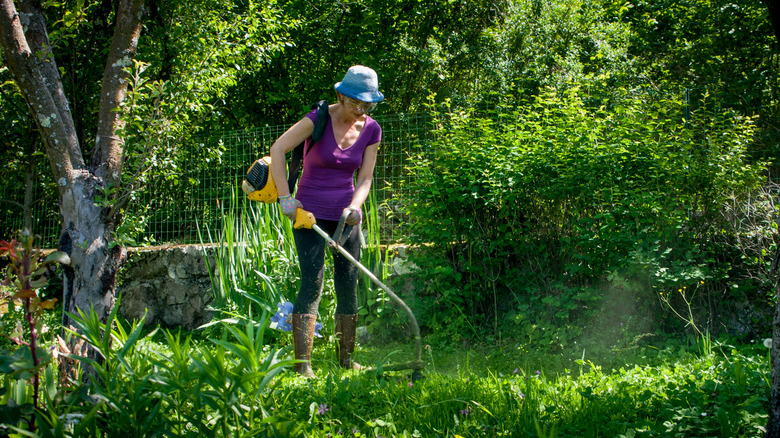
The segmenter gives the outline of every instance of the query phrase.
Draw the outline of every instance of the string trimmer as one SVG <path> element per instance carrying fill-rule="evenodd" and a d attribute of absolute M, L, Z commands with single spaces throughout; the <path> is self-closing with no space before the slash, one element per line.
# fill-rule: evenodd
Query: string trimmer
<path fill-rule="evenodd" d="M 414 370 L 412 376 L 413 381 L 422 378 L 421 371 L 425 365 L 421 358 L 422 351 L 420 330 L 416 318 L 405 302 L 371 272 L 342 247 L 341 237 L 349 234 L 348 228 L 345 230 L 345 220 L 348 214 L 347 212 L 342 216 L 334 236 L 330 236 L 316 224 L 316 220 L 312 213 L 299 208 L 296 212 L 296 216 L 293 226 L 296 229 L 304 228 L 313 230 L 325 239 L 329 248 L 338 252 L 365 274 L 373 283 L 385 292 L 404 310 L 411 322 L 415 339 L 415 359 L 407 362 L 385 365 L 381 367 L 382 371 Z M 276 203 L 278 196 L 278 192 L 270 172 L 271 158 L 266 156 L 254 163 L 250 168 L 245 179 L 242 184 L 242 190 L 247 194 L 248 199 L 266 203 Z M 378 368 L 368 367 L 365 371 L 376 371 Z"/>

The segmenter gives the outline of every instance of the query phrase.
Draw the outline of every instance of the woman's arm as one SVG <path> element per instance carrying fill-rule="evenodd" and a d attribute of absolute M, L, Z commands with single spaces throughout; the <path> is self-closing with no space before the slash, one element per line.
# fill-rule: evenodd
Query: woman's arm
<path fill-rule="evenodd" d="M 360 209 L 370 193 L 377 156 L 378 152 L 379 142 L 367 146 L 364 152 L 361 166 L 358 173 L 352 200 L 350 206 Z"/>
<path fill-rule="evenodd" d="M 278 193 L 280 197 L 290 195 L 289 188 L 287 184 L 286 154 L 311 136 L 314 128 L 314 123 L 307 117 L 305 117 L 291 127 L 274 142 L 270 149 L 271 163 L 270 169 L 272 178 L 276 185 Z"/>

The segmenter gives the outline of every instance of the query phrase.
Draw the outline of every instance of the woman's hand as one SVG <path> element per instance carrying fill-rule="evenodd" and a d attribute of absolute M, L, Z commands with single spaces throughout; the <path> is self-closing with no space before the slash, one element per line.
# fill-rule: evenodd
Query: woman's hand
<path fill-rule="evenodd" d="M 285 195 L 278 198 L 282 214 L 287 217 L 294 222 L 296 218 L 297 210 L 299 208 L 303 208 L 301 202 L 296 199 L 291 195 Z"/>
<path fill-rule="evenodd" d="M 345 221 L 347 225 L 354 226 L 360 224 L 361 220 L 361 212 L 359 208 L 350 205 L 344 209 L 344 212 L 350 212 Z"/>

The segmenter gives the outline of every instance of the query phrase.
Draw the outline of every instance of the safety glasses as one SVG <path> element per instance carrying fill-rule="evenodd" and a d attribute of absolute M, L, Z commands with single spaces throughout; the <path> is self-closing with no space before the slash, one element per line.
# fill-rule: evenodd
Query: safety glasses
<path fill-rule="evenodd" d="M 362 111 L 364 113 L 368 113 L 372 111 L 377 107 L 377 103 L 364 102 L 344 96 L 344 101 L 346 105 L 354 109 Z"/>

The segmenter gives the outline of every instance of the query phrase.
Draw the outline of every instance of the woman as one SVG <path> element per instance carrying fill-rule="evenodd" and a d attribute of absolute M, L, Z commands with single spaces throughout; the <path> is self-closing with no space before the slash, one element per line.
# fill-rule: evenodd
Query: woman
<path fill-rule="evenodd" d="M 376 72 L 368 67 L 358 65 L 349 68 L 342 81 L 335 84 L 338 103 L 329 106 L 329 120 L 322 138 L 319 142 L 305 145 L 304 170 L 294 198 L 289 192 L 287 184 L 277 184 L 281 213 L 294 221 L 297 208 L 302 208 L 314 214 L 318 225 L 332 236 L 343 213 L 348 212 L 346 223 L 350 225 L 360 225 L 362 217 L 362 206 L 370 191 L 382 129 L 377 122 L 367 115 L 385 97 L 379 90 Z M 301 272 L 301 286 L 293 309 L 292 324 L 295 358 L 303 361 L 295 365 L 295 371 L 307 377 L 315 377 L 309 362 L 316 322 L 316 316 L 323 285 L 325 240 L 311 229 L 293 230 Z M 357 314 L 357 268 L 340 254 L 334 254 L 334 283 L 337 301 L 335 320 L 338 359 L 342 367 L 354 369 L 362 368 L 351 357 L 354 349 Z M 316 113 L 315 109 L 286 131 L 270 148 L 271 172 L 274 181 L 286 181 L 285 155 L 312 135 Z M 342 246 L 356 259 L 360 258 L 360 226 L 352 228 L 347 240 Z"/>

